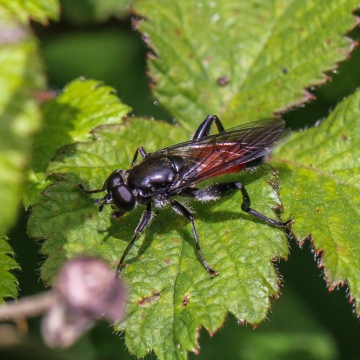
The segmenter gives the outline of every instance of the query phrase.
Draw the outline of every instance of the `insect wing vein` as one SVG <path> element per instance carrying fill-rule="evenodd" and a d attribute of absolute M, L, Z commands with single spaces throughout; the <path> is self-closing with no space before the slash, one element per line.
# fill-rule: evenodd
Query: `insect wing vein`
<path fill-rule="evenodd" d="M 153 154 L 159 154 L 164 153 L 169 156 L 182 156 L 186 164 L 186 168 L 180 175 L 179 180 L 174 186 L 178 189 L 189 186 L 212 177 L 236 171 L 242 170 L 248 162 L 255 160 L 265 155 L 289 138 L 290 133 L 285 127 L 284 121 L 280 119 L 266 119 L 238 126 L 217 134 L 210 135 L 202 138 L 177 144 L 161 150 Z"/>

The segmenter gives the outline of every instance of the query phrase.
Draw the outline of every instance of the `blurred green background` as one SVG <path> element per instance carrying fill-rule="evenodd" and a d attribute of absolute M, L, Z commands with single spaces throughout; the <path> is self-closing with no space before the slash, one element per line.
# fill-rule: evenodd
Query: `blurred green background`
<path fill-rule="evenodd" d="M 315 256 L 308 241 L 301 250 L 293 241 L 288 261 L 282 261 L 276 265 L 283 280 L 281 299 L 273 299 L 273 307 L 266 321 L 255 330 L 250 325 L 240 326 L 230 316 L 221 330 L 211 338 L 203 329 L 199 341 L 201 350 L 199 355 L 190 354 L 190 359 L 360 359 L 360 324 L 350 303 L 346 286 L 331 292 L 327 290 L 322 270 L 317 267 Z M 123 4 L 119 5 L 118 18 L 109 17 L 105 11 L 94 10 L 90 1 L 74 1 L 62 1 L 63 13 L 62 19 L 45 27 L 33 24 L 34 31 L 39 38 L 50 90 L 59 90 L 74 78 L 82 77 L 100 80 L 116 89 L 121 100 L 132 107 L 134 115 L 150 117 L 171 122 L 173 117 L 155 101 L 149 89 L 146 71 L 146 58 L 148 50 L 139 33 L 132 29 L 131 18 L 121 11 Z M 42 346 L 38 331 L 38 320 L 30 321 L 30 331 L 18 344 L 0 349 L 0 359 L 37 359 L 45 357 L 49 359 L 126 359 L 132 358 L 126 349 L 122 334 L 114 334 L 109 324 L 101 323 L 72 348 L 65 351 L 51 351 Z M 354 91 L 360 85 L 360 47 L 356 47 L 350 58 L 342 63 L 337 70 L 328 74 L 333 79 L 325 85 L 309 89 L 316 97 L 314 101 L 301 107 L 289 110 L 283 117 L 293 129 L 304 128 L 327 116 L 341 99 Z M 20 282 L 20 296 L 34 294 L 44 289 L 38 271 L 44 258 L 39 253 L 39 245 L 26 236 L 27 215 L 24 211 L 10 236 L 12 246 L 23 270 L 18 274 Z M 359 28 L 347 35 L 358 41 L 360 37 Z"/>

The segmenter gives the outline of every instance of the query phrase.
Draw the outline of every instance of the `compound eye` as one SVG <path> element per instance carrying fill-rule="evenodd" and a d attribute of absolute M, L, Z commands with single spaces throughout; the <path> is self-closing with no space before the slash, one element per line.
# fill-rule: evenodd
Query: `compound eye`
<path fill-rule="evenodd" d="M 116 172 L 114 172 L 107 178 L 106 183 L 107 191 L 109 192 L 111 191 L 120 184 L 123 184 L 123 179 L 120 173 Z"/>
<path fill-rule="evenodd" d="M 119 185 L 117 186 L 111 190 L 113 202 L 118 209 L 125 212 L 128 212 L 134 209 L 136 203 L 135 198 L 130 188 L 126 185 Z"/>

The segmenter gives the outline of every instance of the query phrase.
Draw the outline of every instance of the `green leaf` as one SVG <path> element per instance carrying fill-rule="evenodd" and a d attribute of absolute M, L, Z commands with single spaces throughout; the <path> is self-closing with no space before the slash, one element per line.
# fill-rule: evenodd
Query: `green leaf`
<path fill-rule="evenodd" d="M 241 326 L 233 317 L 229 316 L 224 327 L 217 333 L 211 337 L 203 331 L 200 338 L 202 359 L 247 359 L 251 360 L 296 359 L 319 360 L 331 360 L 339 358 L 335 342 L 330 332 L 326 329 L 306 306 L 296 292 L 292 291 L 290 284 L 286 283 L 282 290 L 281 298 L 275 302 L 268 320 L 255 329 L 249 327 Z M 197 355 L 190 354 L 190 359 L 199 359 Z"/>
<path fill-rule="evenodd" d="M 126 341 L 130 351 L 140 358 L 153 349 L 159 358 L 185 358 L 188 350 L 197 351 L 197 330 L 202 326 L 214 333 L 222 324 L 228 311 L 241 320 L 256 324 L 263 320 L 270 306 L 269 296 L 275 296 L 278 292 L 279 279 L 272 263 L 273 259 L 287 256 L 288 249 L 286 237 L 279 229 L 264 224 L 241 211 L 241 194 L 233 194 L 222 201 L 205 204 L 190 203 L 195 216 L 203 252 L 207 260 L 221 275 L 211 279 L 196 255 L 190 224 L 187 220 L 171 211 L 156 210 L 157 216 L 135 244 L 126 261 L 128 267 L 121 275 L 131 288 L 127 319 L 118 329 L 126 329 Z M 47 239 L 42 248 L 42 252 L 49 256 L 42 269 L 42 277 L 49 283 L 59 266 L 65 259 L 84 252 L 98 255 L 108 260 L 115 269 L 118 260 L 130 240 L 144 208 L 140 207 L 120 219 L 111 219 L 109 206 L 99 214 L 90 197 L 82 193 L 75 185 L 81 181 L 89 189 L 100 188 L 106 177 L 116 168 L 128 169 L 137 146 L 144 145 L 146 150 L 150 152 L 188 138 L 187 131 L 160 122 L 131 119 L 124 125 L 103 127 L 95 131 L 96 140 L 71 146 L 51 164 L 48 170 L 66 177 L 68 181 L 62 180 L 47 188 L 45 194 L 49 201 L 36 205 L 30 219 L 28 229 L 32 236 Z M 276 217 L 271 208 L 280 206 L 276 191 L 265 181 L 274 180 L 264 169 L 250 174 L 245 174 L 239 179 L 246 185 L 256 209 L 271 217 Z"/>
<path fill-rule="evenodd" d="M 90 132 L 94 127 L 105 124 L 119 123 L 122 119 L 131 109 L 127 106 L 121 103 L 114 93 L 115 92 L 111 87 L 105 86 L 97 81 L 91 80 L 75 80 L 64 89 L 63 93 L 56 98 L 43 104 L 44 125 L 42 129 L 36 136 L 34 140 L 34 153 L 30 181 L 28 185 L 24 200 L 25 206 L 29 206 L 41 200 L 40 192 L 52 182 L 44 177 L 48 164 L 62 146 L 79 141 L 84 141 L 91 137 Z"/>
<path fill-rule="evenodd" d="M 354 43 L 342 36 L 357 22 L 351 12 L 357 4 L 353 1 L 320 1 L 303 4 L 296 2 L 243 2 L 236 4 L 218 1 L 208 3 L 184 1 L 172 6 L 164 2 L 137 2 L 137 11 L 147 17 L 139 26 L 159 57 L 150 61 L 151 74 L 157 84 L 155 95 L 179 120 L 184 127 L 180 128 L 141 119 L 130 119 L 120 125 L 102 127 L 93 132 L 94 140 L 65 147 L 46 170 L 57 175 L 58 181 L 43 192 L 48 200 L 35 206 L 29 222 L 29 231 L 33 237 L 46 239 L 41 251 L 49 256 L 42 270 L 44 281 L 51 282 L 59 266 L 68 258 L 80 253 L 90 253 L 106 259 L 114 268 L 132 236 L 143 210 L 141 206 L 122 218 L 111 219 L 109 206 L 100 215 L 92 202 L 96 197 L 83 194 L 76 186 L 80 181 L 89 189 L 99 188 L 114 169 L 128 169 L 137 146 L 143 146 L 150 152 L 189 138 L 187 128 L 193 131 L 207 113 L 218 113 L 227 127 L 251 119 L 265 117 L 276 111 L 304 101 L 310 97 L 302 88 L 326 80 L 322 72 L 332 68 L 348 55 Z M 197 335 L 202 326 L 212 334 L 222 325 L 228 311 L 241 321 L 257 324 L 264 319 L 270 306 L 270 296 L 278 296 L 280 280 L 272 263 L 274 259 L 287 256 L 288 244 L 283 232 L 242 213 L 240 194 L 234 194 L 217 202 L 205 204 L 189 203 L 195 216 L 202 249 L 207 261 L 221 274 L 211 280 L 196 255 L 190 223 L 171 211 L 157 209 L 155 219 L 138 240 L 128 255 L 122 276 L 131 289 L 127 320 L 116 328 L 125 331 L 126 343 L 132 353 L 141 358 L 153 350 L 159 359 L 185 359 L 189 350 L 198 352 Z M 279 211 L 278 182 L 267 166 L 254 172 L 232 176 L 245 184 L 255 209 L 274 219 L 273 207 Z M 287 176 L 288 154 L 277 157 L 281 178 Z M 71 126 L 78 127 L 78 120 Z"/>
<path fill-rule="evenodd" d="M 360 109 L 360 91 L 341 102 L 331 115 L 317 127 L 302 133 L 294 134 L 291 140 L 279 151 L 278 155 L 282 162 L 275 166 L 281 170 L 280 175 L 282 187 L 281 194 L 286 210 L 296 221 L 293 227 L 294 234 L 301 244 L 306 238 L 311 240 L 317 255 L 319 266 L 324 267 L 325 277 L 330 290 L 346 281 L 350 289 L 351 299 L 360 297 L 360 247 L 359 243 L 360 233 L 359 221 L 360 215 Z"/>
<path fill-rule="evenodd" d="M 17 298 L 18 294 L 18 287 L 17 289 L 18 282 L 17 278 L 12 274 L 8 271 L 20 268 L 16 261 L 12 257 L 14 254 L 5 236 L 0 236 L 0 303 L 4 302 L 5 298 Z"/>
<path fill-rule="evenodd" d="M 6 297 L 17 297 L 17 279 L 8 271 L 19 267 L 15 261 L 9 255 L 12 251 L 4 236 L 15 223 L 23 187 L 24 176 L 31 152 L 31 136 L 38 127 L 40 122 L 40 113 L 32 94 L 35 91 L 42 88 L 44 84 L 41 69 L 41 62 L 38 56 L 36 43 L 28 27 L 22 26 L 15 20 L 10 12 L 2 8 L 0 12 L 0 22 L 1 26 L 0 37 L 0 174 L 0 197 L 1 201 L 0 220 L 0 302 Z"/>
<path fill-rule="evenodd" d="M 57 20 L 59 15 L 59 4 L 57 0 L 0 0 L 0 7 L 3 7 L 10 11 L 20 22 L 27 24 L 32 20 L 39 22 L 43 24 L 47 24 L 49 18 L 53 20 Z"/>
<path fill-rule="evenodd" d="M 267 0 L 237 1 L 218 0 L 212 1 L 200 1 L 184 0 L 170 6 L 168 1 L 156 1 L 139 1 L 135 3 L 135 11 L 146 18 L 137 24 L 149 45 L 159 57 L 153 57 L 149 62 L 150 75 L 156 85 L 154 95 L 167 110 L 183 125 L 189 130 L 193 130 L 205 114 L 217 114 L 227 127 L 251 120 L 268 117 L 276 111 L 280 111 L 310 99 L 311 95 L 302 89 L 314 84 L 322 83 L 327 79 L 322 72 L 335 68 L 337 62 L 345 59 L 355 44 L 343 35 L 357 24 L 357 19 L 350 13 L 359 5 L 357 0 L 322 0 L 302 2 L 294 0 L 290 1 Z M 219 86 L 219 79 L 228 79 L 227 85 Z"/>
<path fill-rule="evenodd" d="M 124 17 L 128 14 L 129 6 L 132 0 L 88 0 L 78 1 L 74 2 L 73 0 L 62 0 L 61 4 L 62 4 L 63 15 L 69 20 L 74 23 L 78 25 L 82 23 L 87 23 L 92 21 L 99 22 L 103 22 L 111 17 Z"/>
<path fill-rule="evenodd" d="M 6 234 L 10 227 L 14 224 L 22 191 L 25 170 L 31 154 L 31 135 L 39 127 L 40 114 L 36 103 L 32 96 L 32 92 L 43 87 L 44 81 L 41 71 L 41 62 L 38 56 L 36 43 L 28 28 L 19 25 L 7 11 L 1 11 L 0 16 L 0 21 L 4 30 L 0 33 L 0 143 L 0 197 L 2 204 L 0 211 L 0 234 Z"/>

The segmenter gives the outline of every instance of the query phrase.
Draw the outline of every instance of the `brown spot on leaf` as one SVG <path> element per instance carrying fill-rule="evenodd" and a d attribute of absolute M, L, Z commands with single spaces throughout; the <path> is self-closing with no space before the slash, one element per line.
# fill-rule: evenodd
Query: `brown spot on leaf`
<path fill-rule="evenodd" d="M 145 297 L 139 300 L 138 303 L 139 306 L 143 306 L 147 303 L 151 303 L 155 301 L 160 297 L 160 293 L 154 290 L 152 296 L 148 297 Z"/>
<path fill-rule="evenodd" d="M 186 294 L 183 299 L 182 303 L 182 307 L 184 307 L 188 305 L 189 303 L 189 294 Z"/>
<path fill-rule="evenodd" d="M 43 91 L 39 90 L 40 91 L 33 91 L 33 95 L 38 102 L 42 103 L 50 100 L 55 98 L 58 94 L 57 92 L 50 90 Z"/>
<path fill-rule="evenodd" d="M 342 134 L 341 136 L 341 140 L 345 142 L 348 140 L 348 136 L 346 134 Z"/>
<path fill-rule="evenodd" d="M 170 242 L 171 241 L 173 243 L 177 244 L 181 242 L 182 241 L 178 238 L 173 238 L 175 237 L 171 238 Z"/>
<path fill-rule="evenodd" d="M 230 80 L 229 76 L 221 76 L 223 77 L 219 77 L 217 80 L 217 84 L 222 87 L 227 86 L 230 81 Z"/>

